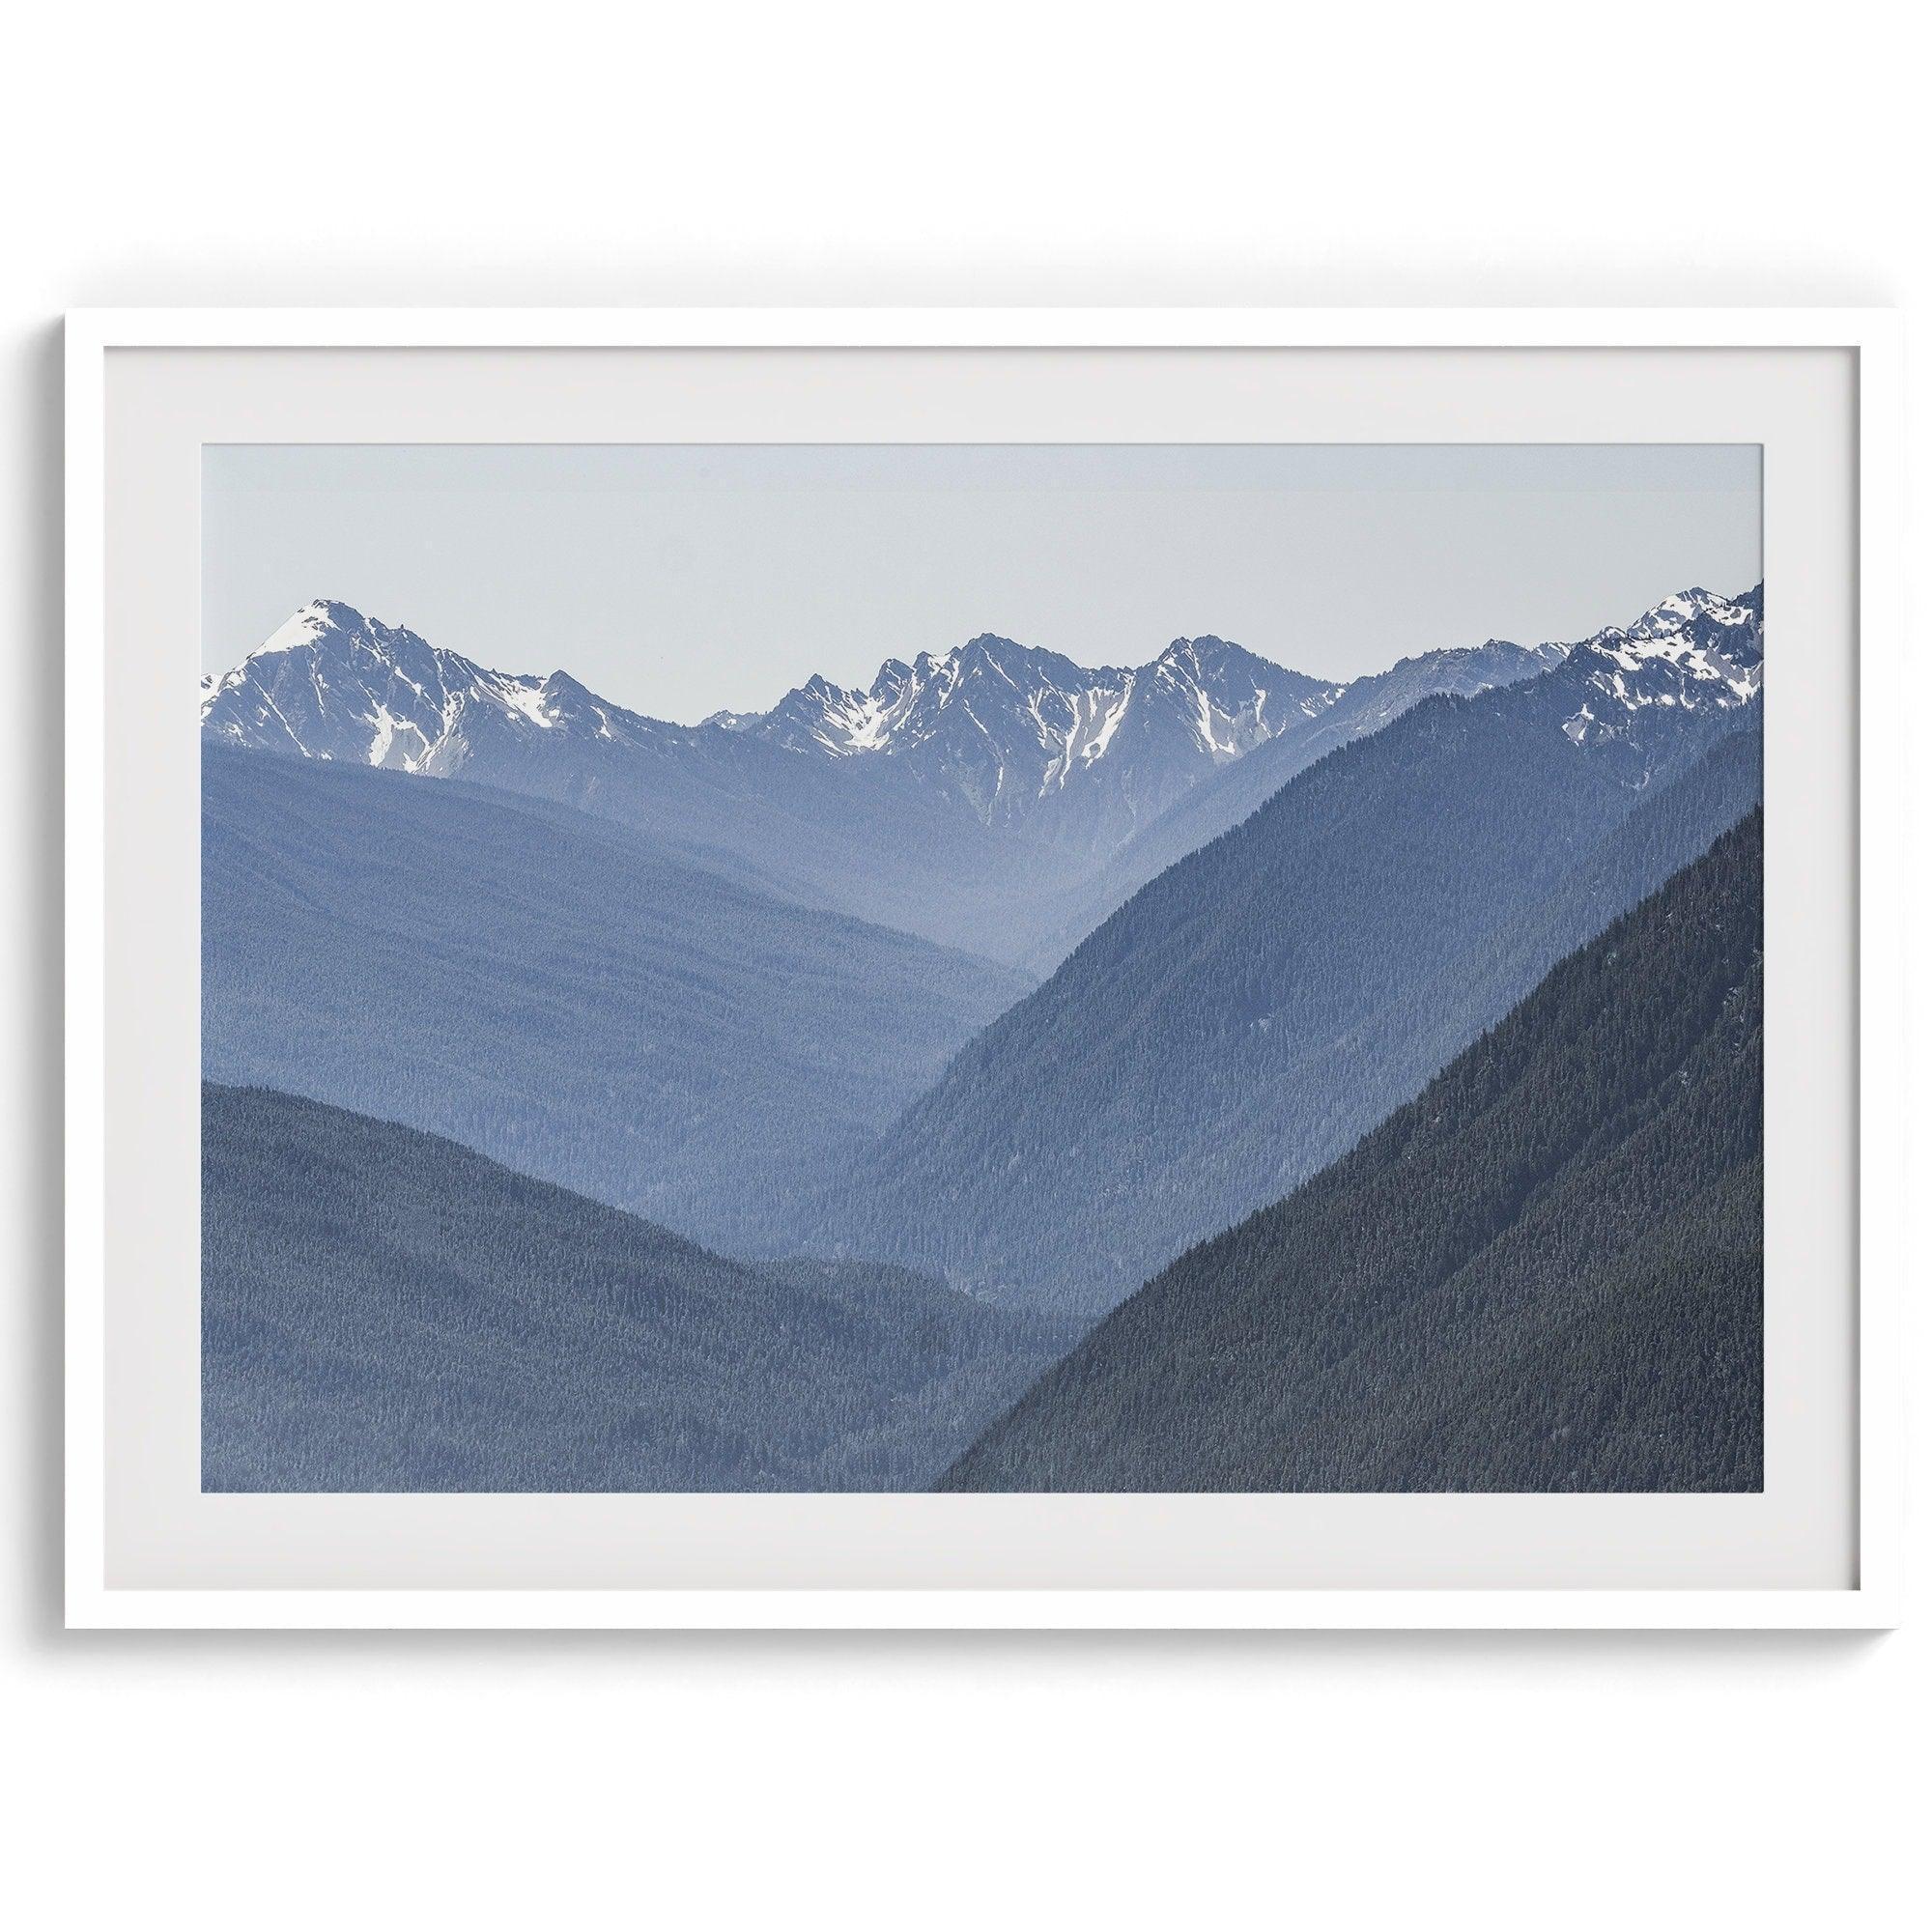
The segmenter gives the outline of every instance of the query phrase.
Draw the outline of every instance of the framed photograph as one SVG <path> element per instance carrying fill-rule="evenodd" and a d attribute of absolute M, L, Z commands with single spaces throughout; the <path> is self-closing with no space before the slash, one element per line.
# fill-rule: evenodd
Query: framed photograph
<path fill-rule="evenodd" d="M 1867 312 L 689 311 L 80 312 L 68 340 L 69 1622 L 85 1627 L 1873 1627 L 1896 1620 L 1901 1522 L 1903 766 L 1898 350 L 1891 318 Z"/>

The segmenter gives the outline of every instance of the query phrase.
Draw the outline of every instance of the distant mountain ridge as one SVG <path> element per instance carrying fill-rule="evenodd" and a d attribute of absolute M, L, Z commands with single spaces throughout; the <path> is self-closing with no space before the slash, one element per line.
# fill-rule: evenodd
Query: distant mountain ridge
<path fill-rule="evenodd" d="M 335 602 L 317 600 L 298 611 L 259 649 L 201 688 L 203 735 L 233 747 L 480 782 L 551 799 L 645 829 L 696 862 L 754 875 L 768 891 L 1009 960 L 1049 964 L 1151 873 L 1128 860 L 1117 883 L 1105 869 L 1193 793 L 1272 746 L 1303 746 L 1307 757 L 1386 721 L 1397 701 L 1528 675 L 1545 660 L 1509 644 L 1433 654 L 1369 678 L 1337 685 L 1284 668 L 1217 637 L 1179 639 L 1140 668 L 1088 669 L 1060 655 L 986 634 L 946 652 L 886 662 L 868 690 L 810 678 L 763 714 L 717 714 L 696 726 L 656 721 L 601 697 L 560 669 L 542 675 L 501 672 Z M 1222 809 L 1197 809 L 1180 840 L 1215 836 L 1259 802 L 1231 790 Z M 1284 757 L 1270 790 L 1299 768 Z"/>
<path fill-rule="evenodd" d="M 229 671 L 203 679 L 200 716 L 207 734 L 239 746 L 453 777 L 498 734 L 528 747 L 538 734 L 668 748 L 718 731 L 832 759 L 877 757 L 908 763 L 988 823 L 1016 816 L 1088 780 L 1102 767 L 1181 761 L 1217 769 L 1344 706 L 1334 744 L 1388 722 L 1419 695 L 1515 681 L 1582 651 L 1591 654 L 1597 693 L 1628 709 L 1653 703 L 1747 701 L 1761 673 L 1762 586 L 1729 599 L 1696 586 L 1663 599 L 1627 626 L 1610 626 L 1576 643 L 1523 647 L 1493 639 L 1478 648 L 1433 652 L 1353 680 L 1332 683 L 1286 668 L 1213 635 L 1178 639 L 1142 667 L 1085 668 L 1060 654 L 987 633 L 944 652 L 885 661 L 870 688 L 844 688 L 814 674 L 764 713 L 716 713 L 696 727 L 660 722 L 597 696 L 561 668 L 543 676 L 499 671 L 329 599 L 312 600 Z"/>
<path fill-rule="evenodd" d="M 910 936 L 783 900 L 687 864 L 638 833 L 566 809 L 456 780 L 433 784 L 353 764 L 263 757 L 210 743 L 202 753 L 202 1041 L 205 1075 L 227 1084 L 269 1086 L 452 1136 L 511 1166 L 702 1236 L 736 1196 L 778 1184 L 793 1157 L 865 1143 L 931 1082 L 960 1044 L 1027 989 L 1021 975 Z"/>
<path fill-rule="evenodd" d="M 204 681 L 200 710 L 204 734 L 230 745 L 443 777 L 460 776 L 496 740 L 524 745 L 537 732 L 591 733 L 603 739 L 644 735 L 634 728 L 653 724 L 593 698 L 560 670 L 543 678 L 491 670 L 451 650 L 436 647 L 406 628 L 383 624 L 336 601 L 317 600 L 305 606 L 230 671 Z"/>
<path fill-rule="evenodd" d="M 861 768 L 803 757 L 747 731 L 663 723 L 603 700 L 562 670 L 544 676 L 500 674 L 403 629 L 372 622 L 347 606 L 320 601 L 305 607 L 260 650 L 202 688 L 203 739 L 234 749 L 468 781 L 557 803 L 647 834 L 662 850 L 785 898 L 959 947 L 980 928 L 998 929 L 997 913 L 1078 875 L 1075 860 L 987 827 L 957 804 L 934 793 L 899 761 L 860 760 Z"/>
<path fill-rule="evenodd" d="M 870 689 L 842 689 L 816 677 L 788 694 L 772 712 L 733 726 L 811 755 L 902 759 L 933 785 L 961 797 L 983 823 L 1033 824 L 1052 838 L 1071 837 L 1101 851 L 1116 847 L 1204 776 L 1328 707 L 1342 689 L 1274 665 L 1220 638 L 1177 639 L 1144 667 L 1089 669 L 1059 654 L 984 633 L 953 650 L 885 663 Z"/>
<path fill-rule="evenodd" d="M 1215 637 L 1178 640 L 1141 668 L 1088 670 L 1058 654 L 984 634 L 954 649 L 884 664 L 870 690 L 845 690 L 814 675 L 764 714 L 715 714 L 696 727 L 666 724 L 599 698 L 560 669 L 544 676 L 499 672 L 333 601 L 308 604 L 240 665 L 203 687 L 204 731 L 233 745 L 451 777 L 512 746 L 526 754 L 543 743 L 539 735 L 668 751 L 721 732 L 817 757 L 893 759 L 986 825 L 1050 820 L 1047 838 L 1063 837 L 1058 819 L 1071 819 L 1083 840 L 1118 843 L 1195 780 L 1330 703 L 1341 688 L 1279 668 Z"/>

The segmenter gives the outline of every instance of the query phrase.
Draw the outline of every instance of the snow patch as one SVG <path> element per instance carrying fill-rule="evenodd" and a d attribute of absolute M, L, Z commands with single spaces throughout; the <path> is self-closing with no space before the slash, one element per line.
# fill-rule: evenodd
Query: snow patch
<path fill-rule="evenodd" d="M 541 682 L 534 679 L 517 679 L 505 678 L 499 682 L 494 694 L 510 709 L 545 729 L 554 728 L 558 721 L 549 713 Z"/>
<path fill-rule="evenodd" d="M 316 600 L 296 612 L 248 656 L 250 660 L 279 655 L 312 644 L 334 626 L 328 608 L 322 600 Z"/>

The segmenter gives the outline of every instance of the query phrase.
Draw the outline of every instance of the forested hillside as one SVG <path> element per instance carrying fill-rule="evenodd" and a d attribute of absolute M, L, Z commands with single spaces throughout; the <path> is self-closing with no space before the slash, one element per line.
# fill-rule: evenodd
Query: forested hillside
<path fill-rule="evenodd" d="M 1622 849 L 1616 832 L 1754 713 L 1654 706 L 1586 746 L 1563 728 L 1581 699 L 1570 665 L 1547 676 L 1470 699 L 1435 696 L 1304 772 L 1242 825 L 1163 873 L 1081 945 L 1049 980 L 977 1037 L 841 1185 L 800 1201 L 770 1237 L 838 1252 L 886 1255 L 1027 1305 L 1099 1313 L 1183 1248 L 1295 1186 L 1404 1101 L 1549 967 L 1748 807 L 1754 792 L 1750 759 L 1721 766 L 1651 818 L 1652 832 Z"/>
<path fill-rule="evenodd" d="M 377 1491 L 894 1490 L 923 1487 L 1065 1340 L 901 1269 L 811 1263 L 745 1267 L 638 1218 L 517 1174 L 449 1141 L 284 1094 L 209 1085 L 203 1106 L 203 1472 L 207 1490 Z"/>
<path fill-rule="evenodd" d="M 1383 1079 L 1406 1096 L 1536 986 L 1553 963 L 1596 935 L 1697 857 L 1758 806 L 1762 798 L 1763 732 L 1753 724 L 1721 738 L 1675 781 L 1645 791 L 1636 809 L 1619 822 L 1539 901 L 1454 958 L 1354 1033 L 1339 1065 L 1379 1068 Z"/>
<path fill-rule="evenodd" d="M 1279 1204 L 1184 1255 L 1115 1311 L 961 1459 L 943 1487 L 973 1490 L 1748 1491 L 1762 1487 L 1762 815 L 1756 812 L 1638 907 L 1554 969 L 1525 1001 L 1348 1155 Z"/>
<path fill-rule="evenodd" d="M 216 1081 L 272 1086 L 454 1137 L 520 1170 L 664 1219 L 699 1236 L 799 1161 L 875 1134 L 938 1074 L 958 1045 L 1026 988 L 1009 970 L 835 915 L 799 908 L 671 860 L 638 836 L 572 811 L 453 781 L 210 747 L 203 755 L 203 1071 Z"/>

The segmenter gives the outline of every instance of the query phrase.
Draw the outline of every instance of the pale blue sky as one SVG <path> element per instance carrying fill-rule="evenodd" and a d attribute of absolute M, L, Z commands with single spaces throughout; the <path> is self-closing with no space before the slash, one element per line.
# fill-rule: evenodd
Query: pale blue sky
<path fill-rule="evenodd" d="M 763 709 L 814 670 L 844 684 L 869 684 L 879 663 L 995 631 L 1093 665 L 1145 663 L 1174 637 L 1214 632 L 1292 668 L 1339 680 L 1440 645 L 1577 639 L 1694 582 L 1732 593 L 1760 581 L 1759 450 L 1753 445 L 224 445 L 204 452 L 204 669 L 227 668 L 310 598 L 327 596 L 512 672 L 564 668 L 611 699 L 659 717 L 692 721 L 717 708 Z"/>

